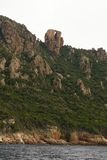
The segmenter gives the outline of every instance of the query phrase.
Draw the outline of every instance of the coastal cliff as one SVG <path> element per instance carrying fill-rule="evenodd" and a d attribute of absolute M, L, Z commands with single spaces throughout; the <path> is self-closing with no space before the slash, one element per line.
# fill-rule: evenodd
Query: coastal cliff
<path fill-rule="evenodd" d="M 0 143 L 32 143 L 67 144 L 107 144 L 107 52 L 102 48 L 86 50 L 87 49 L 78 49 L 68 45 L 64 45 L 64 39 L 61 32 L 55 29 L 48 29 L 44 35 L 44 43 L 27 29 L 25 25 L 16 22 L 4 16 L 0 16 Z"/>

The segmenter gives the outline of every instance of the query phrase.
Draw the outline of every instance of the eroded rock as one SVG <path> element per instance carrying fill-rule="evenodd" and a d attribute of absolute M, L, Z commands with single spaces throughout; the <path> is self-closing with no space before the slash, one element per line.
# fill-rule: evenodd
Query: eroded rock
<path fill-rule="evenodd" d="M 51 68 L 48 63 L 47 63 L 45 59 L 44 59 L 39 55 L 37 55 L 34 59 L 31 65 L 32 65 L 33 70 L 34 70 L 37 75 L 39 74 L 44 75 L 49 75 L 53 73 L 52 69 Z"/>
<path fill-rule="evenodd" d="M 85 56 L 81 56 L 80 62 L 80 66 L 82 71 L 85 75 L 87 79 L 90 79 L 91 77 L 91 64 L 89 58 L 84 55 Z"/>
<path fill-rule="evenodd" d="M 100 144 L 105 145 L 103 144 L 107 145 L 107 140 L 104 136 L 100 135 L 91 134 L 86 132 L 79 132 L 75 131 L 71 133 L 71 139 L 70 140 L 72 144 L 80 144 L 84 145 L 89 144 L 87 145 L 92 144 L 99 144 L 102 145 Z"/>
<path fill-rule="evenodd" d="M 56 73 L 56 75 L 53 81 L 53 90 L 55 91 L 62 90 L 62 79 L 64 78 L 62 74 L 58 73 Z"/>
<path fill-rule="evenodd" d="M 77 82 L 77 87 L 78 85 L 80 89 L 83 94 L 87 96 L 91 96 L 91 91 L 89 87 L 86 87 L 81 79 L 78 79 Z"/>
<path fill-rule="evenodd" d="M 59 55 L 60 48 L 62 47 L 64 42 L 62 37 L 61 36 L 61 32 L 56 30 L 50 29 L 46 32 L 45 37 L 45 43 L 49 50 L 53 52 L 55 56 L 56 55 Z"/>
<path fill-rule="evenodd" d="M 16 57 L 12 58 L 9 68 L 10 72 L 10 78 L 14 79 L 15 78 L 19 78 L 20 74 L 19 69 L 21 65 L 21 64 L 20 60 Z"/>
<path fill-rule="evenodd" d="M 11 53 L 20 54 L 18 53 L 25 52 L 30 52 L 30 53 L 35 50 L 36 43 L 36 39 L 35 35 L 34 35 L 30 32 L 29 32 L 25 26 L 15 22 L 15 21 L 12 20 L 6 17 L 2 16 L 0 16 L 0 43 L 3 43 L 4 44 L 6 48 L 8 48 Z"/>

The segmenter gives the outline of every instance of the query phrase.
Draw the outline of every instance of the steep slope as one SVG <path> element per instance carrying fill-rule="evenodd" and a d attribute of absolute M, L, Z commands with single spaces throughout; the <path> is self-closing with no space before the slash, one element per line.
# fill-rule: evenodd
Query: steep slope
<path fill-rule="evenodd" d="M 60 31 L 53 30 L 49 30 L 54 37 L 49 38 L 49 36 L 47 35 L 48 31 L 45 35 L 45 43 L 39 40 L 30 32 L 27 29 L 24 25 L 19 24 L 12 20 L 6 17 L 0 16 L 0 128 L 2 133 L 18 132 L 31 131 L 39 129 L 46 130 L 50 129 L 52 127 L 56 127 L 60 130 L 62 138 L 69 140 L 70 136 L 73 131 L 82 132 L 88 132 L 92 134 L 101 134 L 107 138 L 107 53 L 103 48 L 89 50 L 72 48 L 71 46 L 63 46 L 63 41 L 61 35 L 61 31 L 60 34 L 54 35 Z M 57 43 L 57 48 L 55 51 L 55 45 Z M 52 45 L 54 49 L 51 50 Z M 47 41 L 46 34 L 48 39 Z"/>

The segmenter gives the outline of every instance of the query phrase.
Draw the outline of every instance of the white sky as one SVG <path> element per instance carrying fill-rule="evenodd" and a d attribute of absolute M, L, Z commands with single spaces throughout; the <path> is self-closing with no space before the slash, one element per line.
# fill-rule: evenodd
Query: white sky
<path fill-rule="evenodd" d="M 25 24 L 30 31 L 43 41 L 44 41 L 44 36 L 45 32 L 49 29 L 53 29 L 60 30 L 64 39 L 65 44 L 71 45 L 71 46 L 79 48 L 95 48 L 102 47 L 106 49 L 107 51 L 107 0 L 0 0 L 0 15 L 3 15 L 15 20 L 17 22 Z"/>

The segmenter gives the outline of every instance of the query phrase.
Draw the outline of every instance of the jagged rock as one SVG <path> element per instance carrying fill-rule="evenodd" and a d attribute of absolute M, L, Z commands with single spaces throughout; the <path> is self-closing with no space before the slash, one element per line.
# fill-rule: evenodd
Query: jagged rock
<path fill-rule="evenodd" d="M 4 57 L 0 59 L 0 71 L 4 71 L 5 69 L 6 59 Z"/>
<path fill-rule="evenodd" d="M 77 87 L 78 85 L 83 94 L 87 96 L 91 96 L 91 91 L 89 87 L 86 87 L 81 79 L 78 79 L 77 82 Z"/>
<path fill-rule="evenodd" d="M 6 17 L 2 16 L 0 16 L 0 43 L 3 43 L 4 44 L 6 48 L 8 48 L 11 53 L 15 53 L 15 54 L 23 52 L 30 52 L 30 53 L 35 50 L 36 40 L 36 39 L 35 35 L 31 34 L 24 25 L 22 25 Z"/>
<path fill-rule="evenodd" d="M 39 55 L 37 55 L 34 59 L 31 65 L 32 65 L 32 67 L 37 75 L 38 74 L 40 73 L 42 75 L 49 75 L 53 73 L 52 69 L 51 68 L 48 63 L 47 63 L 45 59 L 44 59 Z"/>
<path fill-rule="evenodd" d="M 84 73 L 85 73 L 87 79 L 90 79 L 91 77 L 91 64 L 89 58 L 84 55 L 85 56 L 81 56 L 80 62 L 80 66 L 83 72 Z"/>
<path fill-rule="evenodd" d="M 49 50 L 53 52 L 55 55 L 59 55 L 60 48 L 62 47 L 64 42 L 62 37 L 61 36 L 61 32 L 56 30 L 50 29 L 46 32 L 45 37 L 45 43 Z"/>
<path fill-rule="evenodd" d="M 21 64 L 20 60 L 16 57 L 15 57 L 13 58 L 12 59 L 9 67 L 10 73 L 10 78 L 14 78 L 12 79 L 16 78 L 19 78 L 20 74 L 19 69 L 21 65 Z"/>

